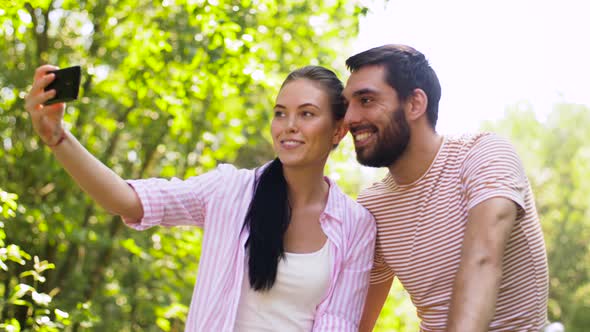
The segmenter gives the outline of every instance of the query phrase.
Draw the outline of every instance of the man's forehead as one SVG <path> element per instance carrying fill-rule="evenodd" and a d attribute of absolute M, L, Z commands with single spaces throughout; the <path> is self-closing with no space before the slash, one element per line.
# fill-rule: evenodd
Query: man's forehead
<path fill-rule="evenodd" d="M 366 66 L 359 69 L 351 73 L 348 79 L 343 93 L 346 97 L 350 97 L 362 91 L 368 90 L 372 90 L 374 91 L 378 90 L 378 87 L 386 84 L 384 74 L 384 66 L 372 66 Z"/>

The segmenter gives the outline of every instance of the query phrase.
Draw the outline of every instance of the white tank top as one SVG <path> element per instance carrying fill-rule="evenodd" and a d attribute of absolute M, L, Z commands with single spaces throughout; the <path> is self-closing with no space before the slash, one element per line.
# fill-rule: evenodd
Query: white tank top
<path fill-rule="evenodd" d="M 247 268 L 245 272 L 235 327 L 235 332 L 274 331 L 288 332 L 293 331 L 311 331 L 313 325 L 316 309 L 328 291 L 333 263 L 327 240 L 323 247 L 316 252 L 300 254 L 294 253 L 285 253 L 285 258 L 279 261 L 276 280 L 271 290 L 261 292 L 255 291 L 250 287 Z"/>

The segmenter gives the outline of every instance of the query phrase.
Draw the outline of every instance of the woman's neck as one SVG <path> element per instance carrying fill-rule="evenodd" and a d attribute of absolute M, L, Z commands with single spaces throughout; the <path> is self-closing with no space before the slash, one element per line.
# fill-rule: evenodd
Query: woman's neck
<path fill-rule="evenodd" d="M 295 169 L 283 166 L 283 171 L 287 184 L 289 201 L 292 209 L 298 206 L 308 205 L 315 203 L 319 203 L 323 204 L 326 200 L 329 189 L 329 185 L 324 178 L 323 167 L 305 168 L 299 168 Z"/>

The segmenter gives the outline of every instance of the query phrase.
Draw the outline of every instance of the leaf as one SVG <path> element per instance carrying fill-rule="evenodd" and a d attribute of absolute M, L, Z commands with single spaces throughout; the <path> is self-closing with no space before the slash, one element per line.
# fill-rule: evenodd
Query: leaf
<path fill-rule="evenodd" d="M 13 303 L 15 303 L 16 299 L 19 299 L 29 292 L 34 291 L 33 287 L 26 284 L 19 284 L 13 289 L 8 301 L 8 302 Z"/>
<path fill-rule="evenodd" d="M 156 323 L 157 326 L 164 331 L 170 331 L 171 329 L 171 325 L 169 321 L 163 318 L 157 318 Z"/>
<path fill-rule="evenodd" d="M 37 293 L 36 291 L 32 291 L 32 298 L 34 301 L 36 303 L 43 306 L 46 306 L 51 302 L 52 298 L 52 297 L 47 294 L 43 293 Z"/>

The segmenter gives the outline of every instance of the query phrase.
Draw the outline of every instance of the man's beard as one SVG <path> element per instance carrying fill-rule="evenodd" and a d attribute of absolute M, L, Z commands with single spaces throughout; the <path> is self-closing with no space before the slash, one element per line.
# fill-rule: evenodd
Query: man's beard
<path fill-rule="evenodd" d="M 378 137 L 373 148 L 367 147 L 361 148 L 360 150 L 355 148 L 358 162 L 365 166 L 374 167 L 388 167 L 396 162 L 406 149 L 408 145 L 410 137 L 410 130 L 406 120 L 403 108 L 401 107 L 391 113 L 390 123 L 384 130 L 377 133 Z M 369 149 L 371 151 L 365 151 Z"/>

